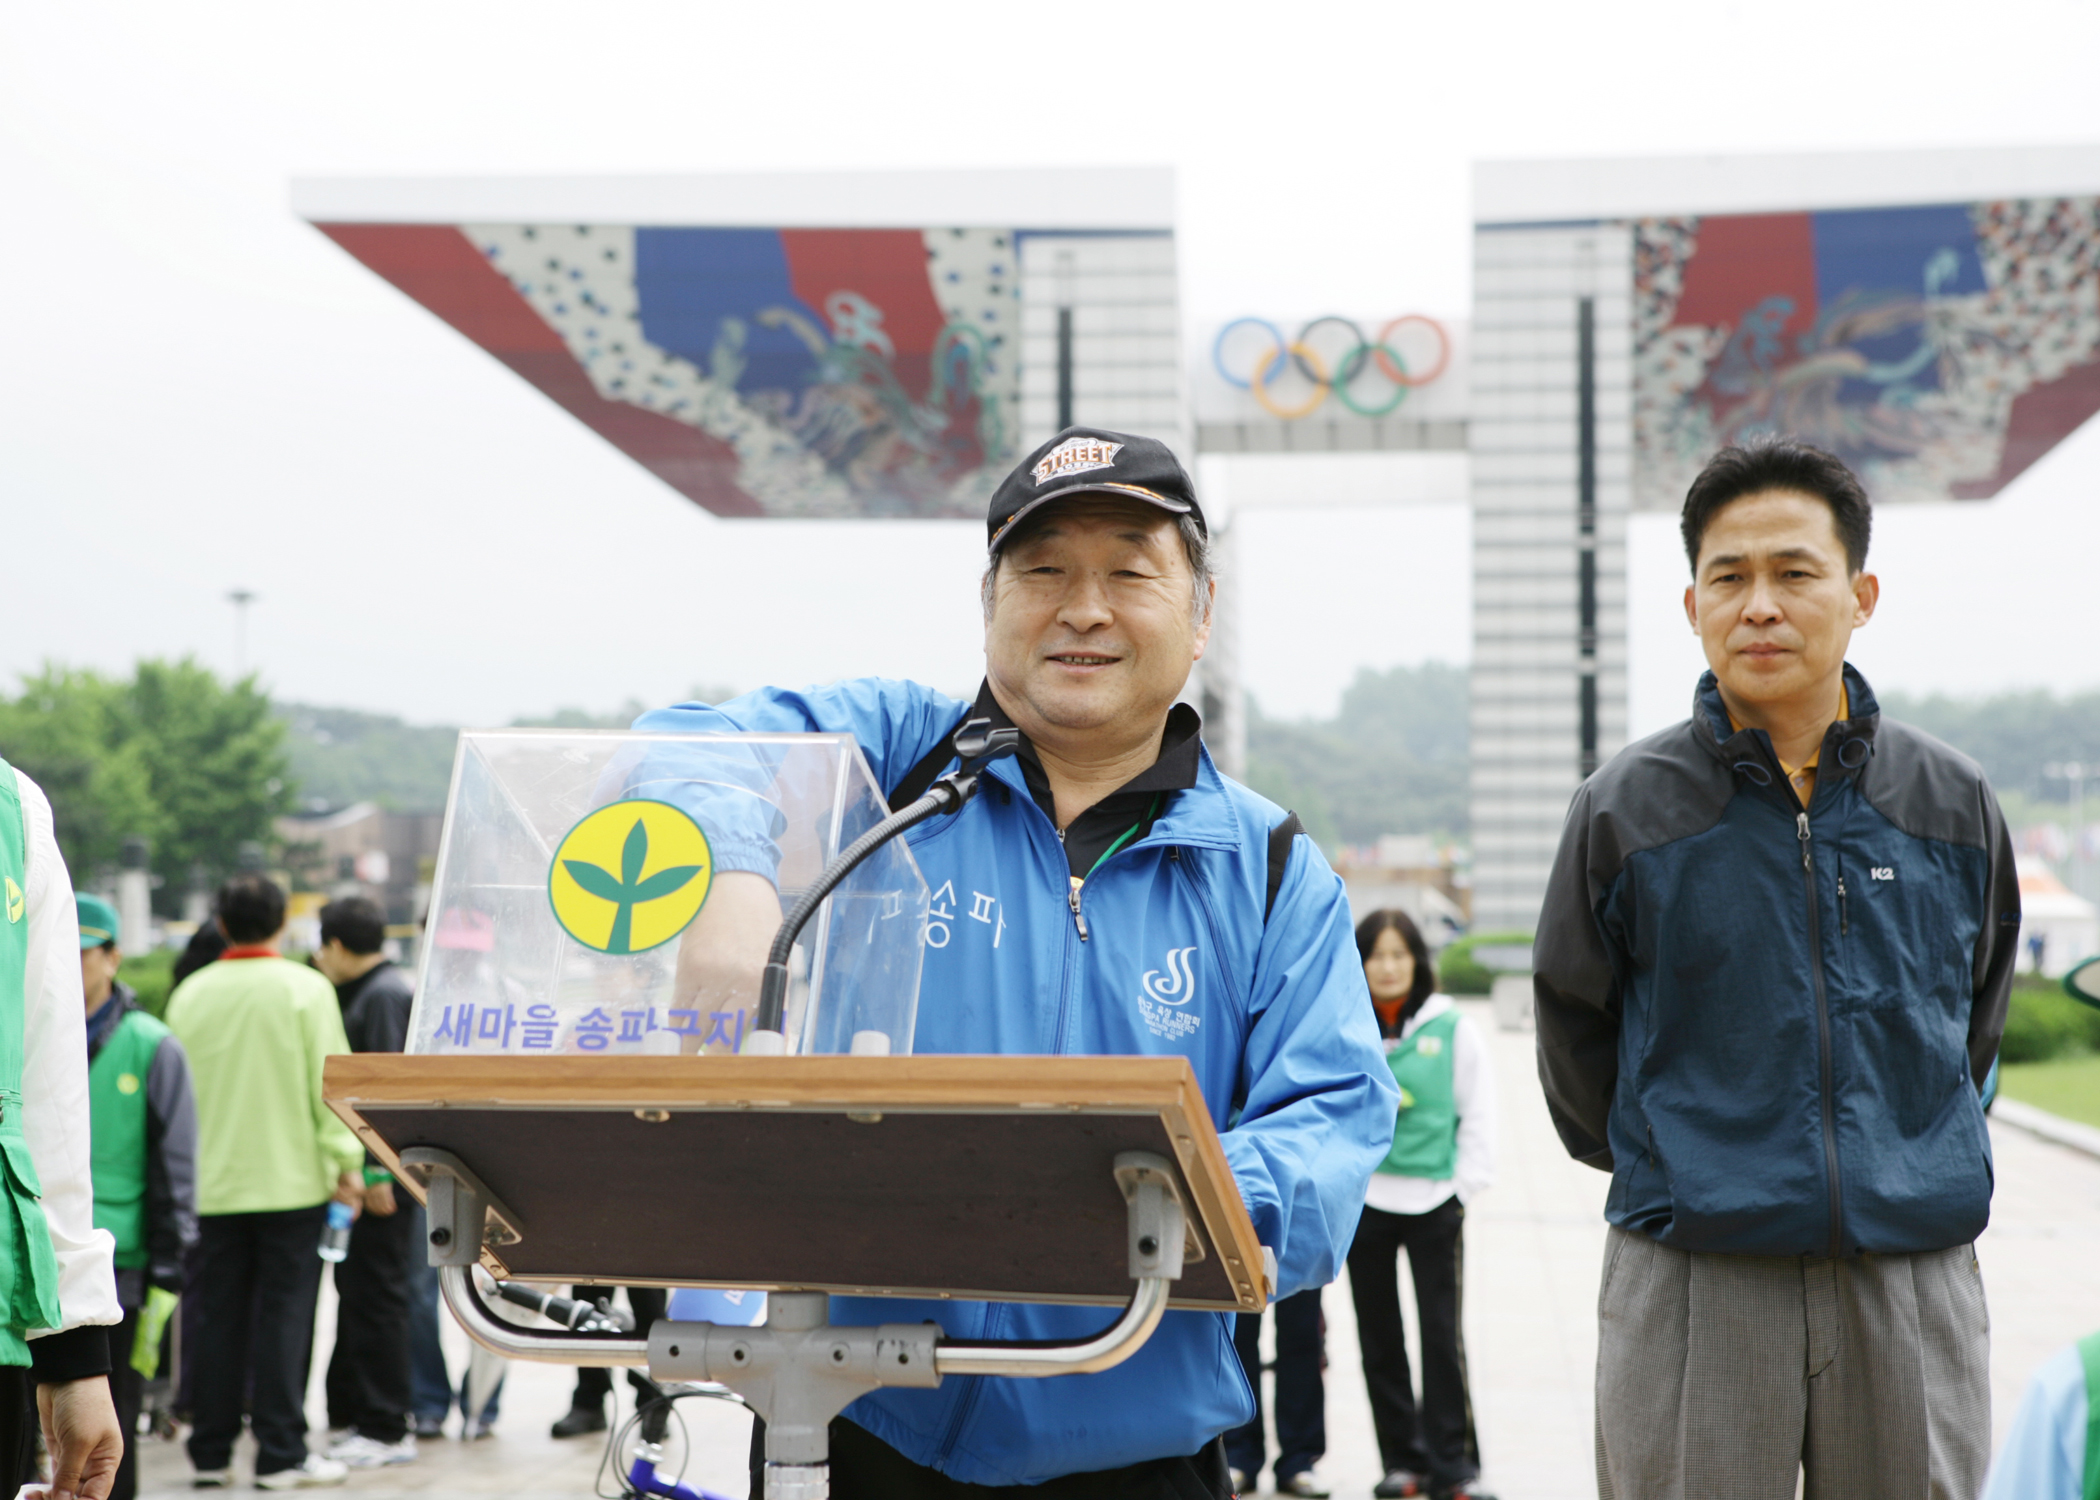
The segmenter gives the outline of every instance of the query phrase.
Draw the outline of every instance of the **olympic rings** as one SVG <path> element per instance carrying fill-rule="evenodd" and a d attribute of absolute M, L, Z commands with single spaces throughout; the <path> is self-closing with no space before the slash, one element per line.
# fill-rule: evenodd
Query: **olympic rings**
<path fill-rule="evenodd" d="M 1338 315 L 1323 315 L 1303 323 L 1295 338 L 1286 340 L 1276 324 L 1258 317 L 1241 317 L 1222 326 L 1213 343 L 1212 362 L 1219 377 L 1232 387 L 1249 391 L 1267 412 L 1283 420 L 1298 420 L 1314 412 L 1332 392 L 1349 411 L 1371 420 L 1387 416 L 1400 406 L 1410 391 L 1433 383 L 1447 370 L 1453 344 L 1445 327 L 1423 314 L 1406 314 L 1388 321 L 1374 339 L 1366 339 L 1357 323 Z M 1242 328 L 1260 329 L 1269 344 L 1243 378 L 1227 366 L 1224 348 L 1229 337 Z M 1436 338 L 1436 357 L 1415 374 L 1391 340 L 1410 324 L 1421 324 Z M 1314 388 L 1307 400 L 1287 406 L 1269 393 L 1287 363 Z M 1335 359 L 1332 369 L 1311 344 L 1316 331 L 1331 324 L 1348 335 L 1348 348 Z M 1393 387 L 1391 395 L 1377 404 L 1360 400 L 1352 390 L 1371 363 Z"/>
<path fill-rule="evenodd" d="M 1298 342 L 1309 343 L 1313 332 L 1323 325 L 1334 324 L 1346 330 L 1350 338 L 1349 353 L 1345 355 L 1334 377 L 1336 387 L 1351 384 L 1361 372 L 1369 351 L 1361 330 L 1352 320 L 1335 315 L 1325 315 L 1309 321 L 1299 331 Z M 1303 358 L 1293 358 L 1301 375 L 1317 383 L 1321 381 Z"/>
<path fill-rule="evenodd" d="M 1242 317 L 1229 322 L 1219 332 L 1213 344 L 1213 364 L 1220 376 L 1229 384 L 1240 390 L 1251 390 L 1252 379 L 1235 377 L 1226 369 L 1223 362 L 1223 348 L 1225 341 L 1235 329 L 1245 326 L 1259 327 L 1269 335 L 1272 350 L 1281 351 L 1285 342 L 1280 332 L 1274 324 L 1264 319 L 1253 317 Z"/>
<path fill-rule="evenodd" d="M 1328 387 L 1328 377 L 1316 354 L 1302 342 L 1293 341 L 1286 350 L 1273 350 L 1253 376 L 1250 387 L 1257 401 L 1271 414 L 1283 420 L 1296 420 L 1310 413 L 1324 400 Z M 1314 383 L 1313 394 L 1307 402 L 1296 408 L 1283 408 L 1270 399 L 1267 389 L 1271 371 L 1282 363 L 1286 352 L 1304 369 L 1309 362 L 1314 372 L 1309 377 Z"/>
<path fill-rule="evenodd" d="M 1380 332 L 1377 340 L 1379 348 L 1387 348 L 1394 332 L 1407 323 L 1419 323 L 1430 329 L 1437 338 L 1439 350 L 1436 360 L 1424 374 L 1410 378 L 1403 365 L 1387 366 L 1381 357 L 1381 369 L 1390 379 L 1404 386 L 1417 387 L 1431 383 L 1441 375 L 1448 365 L 1451 353 L 1451 342 L 1447 331 L 1435 320 L 1420 314 L 1409 314 L 1393 319 Z"/>

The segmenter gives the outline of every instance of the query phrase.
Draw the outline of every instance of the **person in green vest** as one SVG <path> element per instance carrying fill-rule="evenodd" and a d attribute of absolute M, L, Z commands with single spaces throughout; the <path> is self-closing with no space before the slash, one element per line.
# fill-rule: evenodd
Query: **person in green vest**
<path fill-rule="evenodd" d="M 0 1479 L 10 1491 L 34 1474 L 34 1434 L 40 1424 L 52 1459 L 51 1493 L 59 1500 L 106 1500 L 125 1446 L 109 1393 L 109 1325 L 120 1321 L 110 1235 L 94 1225 L 87 1069 L 79 1038 L 81 996 L 75 951 L 76 915 L 70 878 L 56 841 L 50 804 L 34 782 L 0 759 L 0 1153 L 7 1167 L 0 1175 Z"/>
<path fill-rule="evenodd" d="M 119 1422 L 126 1435 L 136 1434 L 144 1381 L 157 1368 L 161 1335 L 181 1288 L 186 1254 L 196 1238 L 196 1118 L 187 1056 L 167 1026 L 142 1009 L 134 992 L 116 978 L 122 959 L 117 912 L 102 898 L 84 892 L 77 897 L 83 997 L 85 1001 L 95 1225 L 114 1236 L 117 1291 L 124 1316 L 110 1336 L 111 1383 Z M 133 1500 L 137 1485 L 134 1445 L 128 1442 L 109 1500 Z"/>
<path fill-rule="evenodd" d="M 1981 1500 L 2100 1500 L 2100 1331 L 2054 1354 L 2034 1373 L 1990 1469 Z"/>
<path fill-rule="evenodd" d="M 1479 1482 L 1480 1460 L 1469 1391 L 1462 1328 L 1464 1205 L 1493 1181 L 1496 1093 L 1485 1039 L 1448 997 L 1438 994 L 1428 948 L 1411 917 L 1398 910 L 1379 910 L 1363 918 L 1354 934 L 1391 1070 L 1402 1091 L 1393 1145 L 1372 1176 L 1348 1264 L 1365 1376 L 1385 1476 L 1373 1490 L 1376 1497 L 1489 1497 Z M 1416 1402 L 1400 1311 L 1397 1258 L 1403 1247 L 1409 1256 L 1421 1329 L 1422 1395 Z"/>

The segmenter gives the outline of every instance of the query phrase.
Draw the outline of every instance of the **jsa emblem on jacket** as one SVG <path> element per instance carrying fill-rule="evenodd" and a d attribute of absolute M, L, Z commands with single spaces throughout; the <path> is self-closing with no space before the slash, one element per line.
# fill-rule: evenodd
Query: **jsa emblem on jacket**
<path fill-rule="evenodd" d="M 1169 949 L 1164 969 L 1146 971 L 1142 981 L 1143 994 L 1137 1004 L 1148 1029 L 1155 1035 L 1172 1041 L 1191 1036 L 1201 1025 L 1201 1017 L 1184 1009 L 1194 999 L 1195 981 L 1191 959 L 1198 948 L 1190 946 Z"/>

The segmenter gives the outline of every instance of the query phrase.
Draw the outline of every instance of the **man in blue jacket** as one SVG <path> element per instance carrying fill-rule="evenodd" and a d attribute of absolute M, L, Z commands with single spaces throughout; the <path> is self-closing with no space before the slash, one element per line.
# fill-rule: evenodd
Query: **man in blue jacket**
<path fill-rule="evenodd" d="M 957 816 L 922 825 L 908 837 L 933 894 L 914 1050 L 922 1053 L 1183 1055 L 1192 1063 L 1261 1242 L 1277 1260 L 1272 1297 L 1331 1281 L 1345 1259 L 1369 1175 L 1390 1144 L 1397 1098 L 1376 1034 L 1341 883 L 1284 811 L 1219 773 L 1203 748 L 1197 713 L 1176 701 L 1207 640 L 1212 599 L 1207 528 L 1187 473 L 1159 441 L 1076 427 L 1041 445 L 996 491 L 988 518 L 990 558 L 982 583 L 987 677 L 973 705 L 903 682 L 860 679 L 802 692 L 765 690 L 713 707 L 691 704 L 643 716 L 643 731 L 851 731 L 895 806 L 917 795 L 954 760 L 948 740 L 967 716 L 1022 730 L 1022 752 L 992 765 L 980 795 Z M 1171 1312 L 1137 1356 L 1102 1374 L 1044 1380 L 954 1378 L 931 1390 L 882 1390 L 855 1402 L 832 1428 L 831 1487 L 838 1500 L 960 1496 L 982 1488 L 1051 1483 L 1047 1494 L 1144 1500 L 1232 1494 L 1220 1436 L 1254 1411 L 1226 1313 Z M 954 1339 L 1071 1339 L 1099 1331 L 1101 1310 L 1066 1306 L 837 1300 L 839 1323 L 934 1320 Z M 724 861 L 708 901 L 748 904 L 754 930 L 770 934 L 780 903 L 765 875 Z"/>
<path fill-rule="evenodd" d="M 1997 803 L 1976 764 L 1913 728 L 1882 719 L 1867 681 L 1844 661 L 1851 633 L 1873 615 L 1879 581 L 1864 569 L 1871 517 L 1864 488 L 1836 457 L 1795 442 L 1772 440 L 1719 453 L 1689 489 L 1681 529 L 1694 574 L 1684 604 L 1709 660 L 1688 721 L 1626 748 L 1578 790 L 1549 884 L 1535 951 L 1539 1067 L 1553 1116 L 1570 1155 L 1610 1173 L 1597 1383 L 1597 1464 L 1603 1500 L 1785 1500 L 1803 1472 L 1808 1500 L 1974 1496 L 1983 1484 L 1990 1440 L 1987 1313 L 1973 1242 L 1987 1221 L 1993 1169 L 1979 1089 L 1996 1053 L 2017 958 L 2020 914 L 2012 850 Z"/>

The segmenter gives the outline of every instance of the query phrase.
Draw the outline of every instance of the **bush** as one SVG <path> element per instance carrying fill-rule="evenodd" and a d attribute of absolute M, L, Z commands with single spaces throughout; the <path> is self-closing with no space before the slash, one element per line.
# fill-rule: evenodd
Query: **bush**
<path fill-rule="evenodd" d="M 1531 946 L 1534 936 L 1528 932 L 1499 932 L 1467 935 L 1445 948 L 1435 961 L 1441 992 L 1453 995 L 1488 995 L 1495 975 L 1509 970 L 1491 969 L 1475 961 L 1472 955 L 1475 947 Z"/>
<path fill-rule="evenodd" d="M 134 990 L 142 1007 L 157 1018 L 163 1014 L 171 990 L 172 970 L 176 955 L 171 949 L 158 949 L 143 955 L 126 957 L 121 964 L 118 979 Z"/>
<path fill-rule="evenodd" d="M 2071 998 L 2056 981 L 2022 976 L 2015 981 L 2000 1052 L 2002 1063 L 2036 1062 L 2100 1050 L 2100 1011 Z"/>

